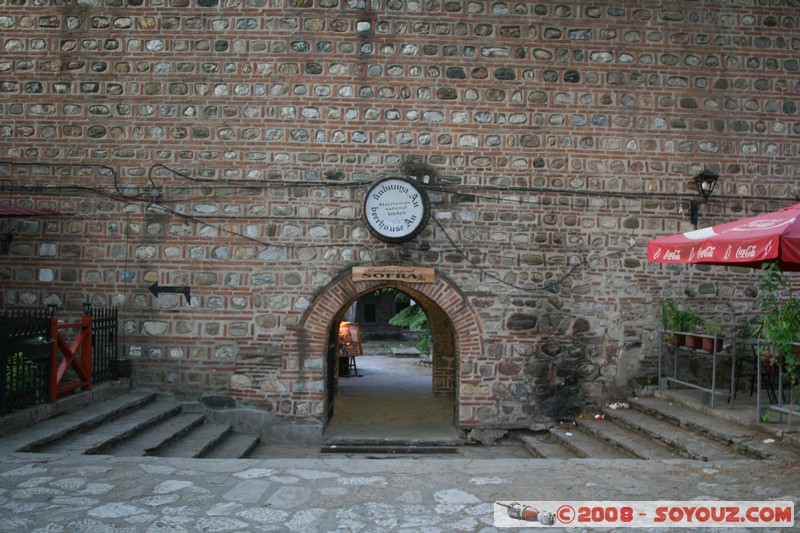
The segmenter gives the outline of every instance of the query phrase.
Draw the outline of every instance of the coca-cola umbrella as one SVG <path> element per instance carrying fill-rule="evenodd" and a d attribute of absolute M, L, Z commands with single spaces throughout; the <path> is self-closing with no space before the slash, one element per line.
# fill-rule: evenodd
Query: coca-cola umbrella
<path fill-rule="evenodd" d="M 776 261 L 783 271 L 800 271 L 800 203 L 783 209 L 680 234 L 653 239 L 648 244 L 648 261 L 675 264 L 702 264 L 736 266 L 758 268 L 765 263 Z M 758 356 L 756 368 L 759 392 L 761 389 L 761 358 Z M 761 405 L 761 395 L 757 394 L 756 419 L 760 421 Z M 732 365 L 731 384 L 735 382 Z"/>
<path fill-rule="evenodd" d="M 648 244 L 648 260 L 652 262 L 679 264 L 703 264 L 737 266 L 757 268 L 766 262 L 777 261 L 783 271 L 800 271 L 800 203 L 787 208 L 705 228 L 651 240 Z"/>

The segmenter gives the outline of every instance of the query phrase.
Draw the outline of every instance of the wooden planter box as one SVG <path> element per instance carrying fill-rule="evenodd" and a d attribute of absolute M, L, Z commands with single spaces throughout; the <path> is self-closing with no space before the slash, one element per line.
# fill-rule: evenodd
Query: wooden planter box
<path fill-rule="evenodd" d="M 29 359 L 34 360 L 49 359 L 52 353 L 53 343 L 52 341 L 46 344 L 22 342 L 22 351 Z"/>

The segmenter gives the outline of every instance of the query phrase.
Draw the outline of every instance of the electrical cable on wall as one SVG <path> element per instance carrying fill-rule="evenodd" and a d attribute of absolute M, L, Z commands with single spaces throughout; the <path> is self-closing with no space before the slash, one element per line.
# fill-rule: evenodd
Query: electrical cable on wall
<path fill-rule="evenodd" d="M 360 181 L 321 181 L 317 182 L 307 181 L 269 181 L 252 179 L 232 180 L 224 180 L 194 177 L 160 163 L 153 165 L 148 169 L 147 177 L 151 190 L 130 196 L 124 193 L 119 183 L 118 173 L 111 167 L 104 164 L 78 163 L 19 162 L 8 160 L 1 160 L 0 165 L 63 167 L 80 168 L 99 168 L 111 172 L 113 179 L 113 186 L 119 196 L 127 199 L 148 202 L 153 200 L 151 191 L 156 190 L 161 191 L 163 186 L 159 187 L 154 180 L 154 170 L 161 168 L 181 178 L 196 183 L 202 183 L 204 188 L 211 184 L 227 187 L 238 185 L 249 187 L 273 188 L 277 187 L 310 188 L 328 187 L 341 188 L 361 188 L 368 182 Z M 568 194 L 577 196 L 608 197 L 635 200 L 659 198 L 673 200 L 683 200 L 687 193 L 632 193 L 589 189 L 503 186 L 459 184 L 450 186 L 426 184 L 427 189 L 444 193 L 450 193 L 468 191 L 493 191 L 513 193 Z M 766 196 L 743 196 L 717 195 L 715 198 L 744 201 L 753 200 L 764 201 L 780 206 L 791 200 Z M 523 198 L 510 199 L 482 194 L 470 194 L 477 198 L 504 202 L 539 204 L 536 199 L 530 200 Z M 193 199 L 169 200 L 159 199 L 159 204 L 164 202 L 177 203 L 194 200 Z M 196 200 L 208 200 L 206 196 Z M 69 187 L 82 187 L 77 185 Z M 158 198 L 164 194 L 160 193 Z"/>
<path fill-rule="evenodd" d="M 53 168 L 63 167 L 74 168 L 95 168 L 108 171 L 112 174 L 114 188 L 121 197 L 129 199 L 135 199 L 148 193 L 142 193 L 131 196 L 124 194 L 118 182 L 118 175 L 115 169 L 106 165 L 94 163 L 58 163 L 36 162 L 22 162 L 2 160 L 0 165 L 23 166 L 31 167 L 42 166 Z M 149 179 L 151 186 L 155 189 L 155 184 L 152 179 Z"/>
<path fill-rule="evenodd" d="M 5 165 L 83 168 L 96 168 L 112 173 L 114 193 L 95 187 L 76 185 L 49 187 L 43 194 L 63 193 L 77 191 L 91 193 L 129 205 L 145 203 L 188 221 L 257 244 L 266 248 L 271 246 L 286 249 L 295 249 L 297 245 L 264 242 L 256 238 L 207 221 L 205 218 L 223 218 L 228 221 L 237 220 L 314 220 L 343 223 L 357 223 L 361 218 L 311 217 L 263 216 L 234 217 L 230 216 L 218 217 L 199 217 L 180 212 L 168 205 L 186 203 L 196 200 L 208 201 L 208 196 L 170 200 L 163 198 L 165 187 L 157 185 L 154 174 L 156 170 L 162 169 L 180 178 L 196 183 L 202 183 L 204 188 L 212 184 L 228 187 L 238 185 L 249 187 L 259 186 L 264 188 L 319 187 L 363 187 L 366 182 L 269 182 L 261 180 L 240 180 L 230 181 L 194 177 L 160 163 L 151 166 L 146 175 L 151 190 L 132 195 L 126 194 L 121 187 L 116 169 L 102 164 L 57 163 L 0 161 L 0 165 Z M 519 187 L 458 185 L 458 192 L 471 191 L 492 191 L 513 193 L 565 194 L 636 199 L 656 197 L 674 199 L 681 199 L 684 194 L 664 193 L 634 194 L 611 191 L 601 191 L 570 189 L 556 189 L 541 187 Z M 433 217 L 452 249 L 463 257 L 474 268 L 487 277 L 516 290 L 532 293 L 555 290 L 557 286 L 570 277 L 578 268 L 590 264 L 585 258 L 573 264 L 565 274 L 541 287 L 528 287 L 508 282 L 493 274 L 473 261 L 451 238 L 439 220 Z M 539 199 L 513 198 L 469 193 L 471 197 L 502 202 L 507 201 L 522 204 L 540 204 Z M 427 189 L 448 194 L 454 192 L 454 187 L 426 185 Z M 351 247 L 351 243 L 342 244 L 326 243 L 325 247 Z M 375 263 L 372 251 L 367 248 L 371 263 Z M 748 199 L 775 200 L 771 198 L 753 197 Z M 441 247 L 438 252 L 449 251 Z M 24 188 L 20 187 L 20 192 L 24 192 Z"/>

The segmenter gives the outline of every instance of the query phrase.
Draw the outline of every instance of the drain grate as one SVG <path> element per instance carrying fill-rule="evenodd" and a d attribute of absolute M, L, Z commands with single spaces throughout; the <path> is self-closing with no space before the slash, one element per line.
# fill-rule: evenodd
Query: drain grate
<path fill-rule="evenodd" d="M 458 450 L 454 447 L 436 446 L 418 447 L 420 446 L 327 446 L 320 449 L 320 453 L 327 454 L 387 454 L 391 455 L 444 454 L 457 454 Z"/>

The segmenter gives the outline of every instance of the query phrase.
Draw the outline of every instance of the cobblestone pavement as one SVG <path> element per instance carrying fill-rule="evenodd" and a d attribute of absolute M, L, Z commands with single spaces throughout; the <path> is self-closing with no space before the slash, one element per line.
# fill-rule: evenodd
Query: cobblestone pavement
<path fill-rule="evenodd" d="M 709 463 L 687 460 L 654 461 L 624 460 L 473 459 L 418 456 L 384 458 L 372 457 L 289 458 L 258 460 L 173 459 L 149 457 L 69 456 L 13 453 L 0 459 L 0 531 L 7 532 L 208 532 L 275 531 L 302 532 L 332 531 L 349 532 L 497 532 L 493 522 L 493 502 L 499 500 L 729 500 L 800 500 L 800 466 L 796 463 L 744 460 Z"/>

